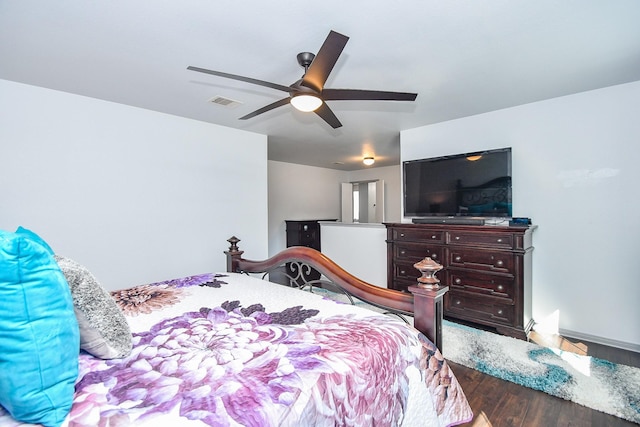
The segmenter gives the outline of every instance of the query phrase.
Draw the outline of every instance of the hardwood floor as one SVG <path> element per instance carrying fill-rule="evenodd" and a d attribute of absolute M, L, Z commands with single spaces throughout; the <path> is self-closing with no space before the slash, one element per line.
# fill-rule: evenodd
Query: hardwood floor
<path fill-rule="evenodd" d="M 471 405 L 475 418 L 462 426 L 473 427 L 531 426 L 539 427 L 564 426 L 589 427 L 610 427 L 637 426 L 639 425 L 583 406 L 575 403 L 487 375 L 455 363 L 449 362 Z M 613 348 L 598 344 L 574 340 L 556 336 L 546 336 L 532 332 L 530 340 L 538 344 L 604 359 L 617 363 L 640 367 L 640 353 Z"/>

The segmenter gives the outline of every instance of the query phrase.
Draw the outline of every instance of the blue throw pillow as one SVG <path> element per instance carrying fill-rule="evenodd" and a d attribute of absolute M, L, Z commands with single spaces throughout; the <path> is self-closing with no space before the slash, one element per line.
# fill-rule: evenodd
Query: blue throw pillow
<path fill-rule="evenodd" d="M 16 231 L 16 233 L 24 236 L 30 240 L 35 242 L 39 244 L 45 248 L 49 254 L 54 255 L 54 252 L 47 242 L 34 232 L 21 226 L 19 226 Z"/>
<path fill-rule="evenodd" d="M 0 404 L 18 421 L 56 427 L 64 421 L 72 406 L 75 382 L 78 374 L 79 330 L 68 285 L 48 246 L 44 246 L 29 233 L 13 233 L 0 230 Z"/>

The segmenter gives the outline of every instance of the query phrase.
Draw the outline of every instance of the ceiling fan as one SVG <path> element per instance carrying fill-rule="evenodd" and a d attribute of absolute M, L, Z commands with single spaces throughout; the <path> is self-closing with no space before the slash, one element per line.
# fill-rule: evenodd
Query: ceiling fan
<path fill-rule="evenodd" d="M 316 56 L 309 52 L 302 52 L 297 55 L 298 62 L 305 70 L 303 77 L 291 85 L 287 86 L 247 77 L 191 66 L 187 67 L 188 70 L 205 73 L 217 76 L 241 81 L 271 88 L 289 93 L 288 97 L 284 98 L 243 116 L 240 120 L 249 119 L 289 103 L 301 111 L 309 112 L 313 111 L 327 123 L 335 129 L 341 127 L 341 123 L 325 101 L 358 100 L 413 101 L 417 98 L 417 93 L 396 92 L 369 90 L 324 88 L 324 84 L 343 50 L 349 38 L 331 30 Z"/>

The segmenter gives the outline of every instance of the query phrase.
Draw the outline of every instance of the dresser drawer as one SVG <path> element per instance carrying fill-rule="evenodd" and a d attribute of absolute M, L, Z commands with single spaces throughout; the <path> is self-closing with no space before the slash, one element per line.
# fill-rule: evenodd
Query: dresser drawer
<path fill-rule="evenodd" d="M 432 245 L 421 243 L 407 243 L 403 242 L 394 245 L 394 258 L 400 262 L 406 262 L 411 261 L 415 263 L 421 261 L 426 257 L 430 257 L 435 261 L 440 263 L 444 262 L 444 246 Z"/>
<path fill-rule="evenodd" d="M 514 253 L 489 250 L 449 247 L 447 252 L 448 267 L 454 267 L 481 270 L 504 273 L 514 274 L 515 268 L 515 256 Z"/>
<path fill-rule="evenodd" d="M 471 246 L 477 246 L 498 248 L 511 249 L 514 247 L 514 236 L 508 233 L 486 232 L 460 231 L 453 230 L 447 233 L 447 241 L 451 244 L 457 244 Z"/>
<path fill-rule="evenodd" d="M 497 299 L 484 297 L 471 297 L 465 294 L 450 290 L 444 297 L 444 315 L 474 321 L 485 321 L 493 324 L 498 323 L 506 325 L 512 325 L 515 321 L 515 307 L 510 304 L 501 302 Z"/>
<path fill-rule="evenodd" d="M 421 277 L 421 272 L 414 267 L 412 262 L 394 262 L 393 279 L 396 280 L 402 280 L 410 282 L 412 284 L 417 284 L 417 278 Z"/>
<path fill-rule="evenodd" d="M 286 221 L 286 230 L 293 232 L 299 232 L 316 231 L 320 229 L 320 226 L 317 221 Z"/>
<path fill-rule="evenodd" d="M 391 282 L 391 286 L 388 288 L 391 289 L 396 290 L 409 293 L 408 288 L 409 286 L 417 284 L 417 281 L 414 279 L 411 280 L 407 279 L 396 279 Z"/>
<path fill-rule="evenodd" d="M 420 229 L 404 228 L 394 228 L 392 231 L 392 239 L 399 242 L 406 241 L 417 241 L 425 243 L 428 242 L 439 243 L 443 243 L 445 239 L 445 231 L 439 230 Z"/>
<path fill-rule="evenodd" d="M 307 231 L 304 231 L 300 232 L 298 238 L 299 238 L 299 242 L 298 244 L 302 246 L 313 247 L 319 240 L 318 234 L 317 230 L 311 230 Z"/>
<path fill-rule="evenodd" d="M 511 276 L 504 276 L 494 274 L 450 269 L 445 272 L 445 277 L 443 282 L 449 286 L 451 290 L 459 292 L 464 292 L 493 297 L 502 298 L 508 303 L 512 303 L 515 298 L 515 278 Z"/>

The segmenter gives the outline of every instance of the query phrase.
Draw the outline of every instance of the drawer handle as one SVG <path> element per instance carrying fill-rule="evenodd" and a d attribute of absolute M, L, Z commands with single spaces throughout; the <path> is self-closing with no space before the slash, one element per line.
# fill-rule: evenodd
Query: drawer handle
<path fill-rule="evenodd" d="M 505 264 L 504 263 L 502 260 L 498 260 L 496 263 L 496 266 L 501 267 Z"/>
<path fill-rule="evenodd" d="M 456 256 L 455 259 L 456 262 L 459 262 L 463 259 L 459 256 Z"/>
<path fill-rule="evenodd" d="M 405 274 L 405 270 L 401 270 L 400 273 L 400 274 L 404 275 Z"/>
<path fill-rule="evenodd" d="M 404 233 L 400 233 L 400 237 L 404 237 L 406 235 Z"/>
<path fill-rule="evenodd" d="M 460 278 L 456 278 L 455 281 L 456 284 L 459 285 L 462 283 L 462 282 Z"/>
<path fill-rule="evenodd" d="M 498 285 L 497 288 L 498 291 L 500 291 L 504 290 L 504 286 L 502 285 Z"/>
<path fill-rule="evenodd" d="M 460 240 L 460 238 L 461 237 L 457 236 L 456 235 L 455 240 Z"/>
<path fill-rule="evenodd" d="M 498 239 L 497 240 L 498 243 L 502 243 L 502 239 L 500 238 Z"/>
<path fill-rule="evenodd" d="M 438 258 L 437 254 L 433 253 L 435 254 L 431 254 L 431 258 L 435 260 L 436 259 Z"/>
<path fill-rule="evenodd" d="M 406 251 L 405 253 L 405 250 L 401 250 L 400 253 L 401 255 L 405 255 Z"/>
<path fill-rule="evenodd" d="M 431 237 L 432 239 L 436 239 L 438 237 L 436 235 L 432 235 Z"/>
<path fill-rule="evenodd" d="M 497 312 L 498 315 L 502 315 L 503 314 L 503 310 L 501 309 L 500 308 Z"/>
<path fill-rule="evenodd" d="M 461 303 L 461 301 L 460 300 L 456 300 L 455 303 L 455 305 L 460 305 Z"/>

